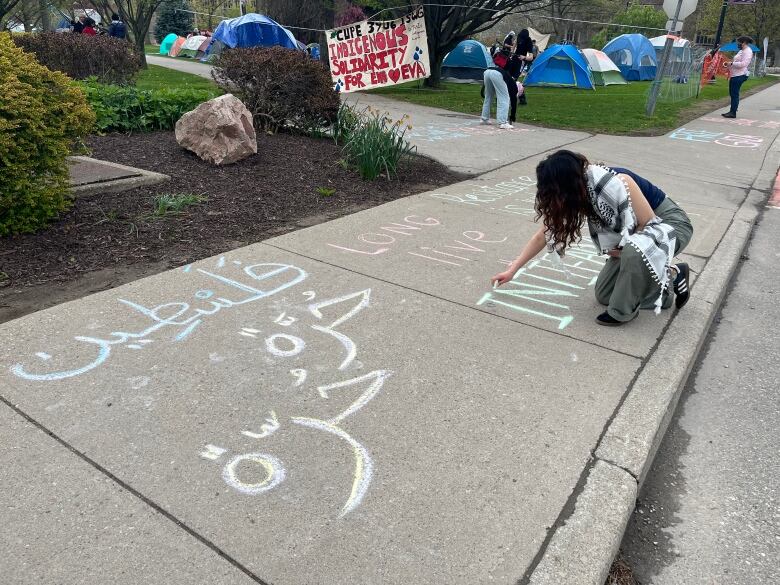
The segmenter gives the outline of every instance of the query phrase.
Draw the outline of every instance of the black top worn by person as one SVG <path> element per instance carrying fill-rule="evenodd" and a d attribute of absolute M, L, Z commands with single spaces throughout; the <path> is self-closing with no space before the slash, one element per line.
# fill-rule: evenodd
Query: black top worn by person
<path fill-rule="evenodd" d="M 628 175 L 635 181 L 652 209 L 654 210 L 663 202 L 667 195 L 659 188 L 646 179 L 638 175 L 629 169 L 614 166 L 609 168 L 616 173 Z"/>

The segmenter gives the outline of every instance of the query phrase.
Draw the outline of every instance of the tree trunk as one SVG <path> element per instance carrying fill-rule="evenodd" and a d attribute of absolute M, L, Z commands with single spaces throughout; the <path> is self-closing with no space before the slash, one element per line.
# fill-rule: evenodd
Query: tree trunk
<path fill-rule="evenodd" d="M 430 88 L 439 88 L 441 85 L 441 71 L 444 55 L 438 54 L 430 54 L 430 76 L 424 80 L 424 86 Z"/>
<path fill-rule="evenodd" d="M 148 69 L 148 65 L 146 60 L 145 49 L 145 38 L 146 36 L 145 31 L 134 31 L 133 37 L 135 50 L 140 58 L 141 62 L 142 69 Z"/>
<path fill-rule="evenodd" d="M 44 0 L 38 0 L 38 4 L 40 15 L 40 26 L 43 32 L 47 32 L 51 30 L 51 22 L 49 8 L 48 3 Z"/>

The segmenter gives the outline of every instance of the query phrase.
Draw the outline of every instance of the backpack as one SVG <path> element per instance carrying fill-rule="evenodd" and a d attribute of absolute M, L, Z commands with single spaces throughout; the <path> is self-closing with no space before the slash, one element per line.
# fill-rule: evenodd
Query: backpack
<path fill-rule="evenodd" d="M 499 51 L 494 55 L 493 60 L 494 64 L 502 69 L 506 69 L 509 63 L 509 55 L 502 51 Z"/>

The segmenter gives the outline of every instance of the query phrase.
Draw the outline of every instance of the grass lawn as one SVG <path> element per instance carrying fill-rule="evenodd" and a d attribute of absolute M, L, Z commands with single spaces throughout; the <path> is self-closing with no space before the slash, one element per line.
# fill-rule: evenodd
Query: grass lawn
<path fill-rule="evenodd" d="M 136 79 L 136 86 L 140 89 L 159 89 L 163 88 L 172 89 L 194 89 L 214 91 L 219 91 L 217 87 L 211 80 L 195 75 L 178 71 L 161 66 L 149 65 L 147 69 L 141 71 Z"/>
<path fill-rule="evenodd" d="M 527 88 L 528 106 L 518 106 L 517 120 L 521 122 L 556 128 L 575 129 L 607 134 L 660 134 L 679 126 L 689 120 L 727 103 L 728 85 L 726 80 L 718 79 L 715 85 L 707 85 L 702 89 L 700 97 L 672 103 L 659 101 L 652 119 L 645 116 L 645 105 L 650 82 L 635 82 L 627 84 L 598 87 L 595 91 L 564 88 L 534 87 Z M 481 112 L 480 84 L 443 83 L 441 89 L 423 89 L 418 81 L 374 90 L 373 93 L 412 103 L 477 115 Z M 742 87 L 743 97 L 751 88 L 780 81 L 779 77 L 750 78 Z"/>
<path fill-rule="evenodd" d="M 144 52 L 147 54 L 159 55 L 159 45 L 155 45 L 147 44 L 146 43 Z"/>

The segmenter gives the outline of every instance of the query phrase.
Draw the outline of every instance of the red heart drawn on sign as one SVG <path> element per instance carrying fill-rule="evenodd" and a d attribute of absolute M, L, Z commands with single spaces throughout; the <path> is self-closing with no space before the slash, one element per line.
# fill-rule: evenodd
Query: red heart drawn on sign
<path fill-rule="evenodd" d="M 388 75 L 394 83 L 397 83 L 400 77 L 400 70 L 398 69 L 392 69 L 388 71 Z"/>

